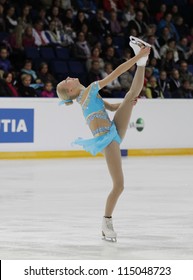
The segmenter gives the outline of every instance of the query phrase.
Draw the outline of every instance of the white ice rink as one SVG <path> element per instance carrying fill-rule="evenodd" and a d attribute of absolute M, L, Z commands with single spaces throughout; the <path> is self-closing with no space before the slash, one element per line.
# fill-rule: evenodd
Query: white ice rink
<path fill-rule="evenodd" d="M 143 260 L 154 259 L 193 259 L 193 157 L 135 157 L 123 158 L 123 167 L 125 175 L 125 190 L 118 203 L 114 215 L 114 227 L 118 234 L 118 243 L 105 242 L 101 238 L 101 224 L 106 197 L 111 188 L 111 180 L 109 176 L 104 158 L 74 159 L 46 160 L 0 160 L 0 259 L 70 259 L 139 259 Z"/>

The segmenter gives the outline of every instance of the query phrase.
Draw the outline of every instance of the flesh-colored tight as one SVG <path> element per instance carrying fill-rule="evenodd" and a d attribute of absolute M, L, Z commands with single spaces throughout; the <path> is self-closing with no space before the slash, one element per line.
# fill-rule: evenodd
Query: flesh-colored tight
<path fill-rule="evenodd" d="M 113 185 L 112 190 L 108 196 L 106 203 L 105 212 L 105 216 L 109 217 L 113 215 L 112 214 L 118 199 L 124 188 L 124 178 L 123 174 L 121 157 L 120 148 L 119 144 L 114 141 L 104 149 L 104 153 L 108 168 L 112 179 Z M 126 95 L 123 101 L 116 112 L 114 118 L 114 122 L 121 139 L 123 139 L 126 133 L 130 119 L 135 100 L 138 96 L 143 88 L 144 78 L 145 67 L 141 66 L 138 66 L 130 89 Z"/>

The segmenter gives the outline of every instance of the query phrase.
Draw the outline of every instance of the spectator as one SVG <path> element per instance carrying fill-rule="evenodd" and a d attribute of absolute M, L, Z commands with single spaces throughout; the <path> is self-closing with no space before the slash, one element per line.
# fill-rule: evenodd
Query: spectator
<path fill-rule="evenodd" d="M 24 67 L 21 70 L 21 74 L 27 74 L 31 76 L 31 82 L 29 83 L 36 84 L 34 83 L 38 84 L 41 84 L 42 81 L 39 78 L 35 70 L 32 69 L 32 61 L 30 59 L 26 59 L 24 63 Z"/>
<path fill-rule="evenodd" d="M 166 71 L 162 70 L 164 71 L 161 71 L 159 76 L 157 80 L 157 83 L 159 87 L 163 94 L 164 98 L 171 98 L 170 85 L 169 80 L 168 80 Z"/>
<path fill-rule="evenodd" d="M 84 23 L 82 26 L 81 31 L 82 32 L 84 33 L 85 37 L 86 40 L 91 47 L 93 47 L 96 43 L 100 43 L 92 33 L 90 29 L 89 25 L 88 25 Z M 76 34 L 74 37 L 75 39 Z"/>
<path fill-rule="evenodd" d="M 42 21 L 39 20 L 35 22 L 34 27 L 32 31 L 34 33 L 32 33 L 35 40 L 35 45 L 39 47 L 41 46 L 45 46 L 49 44 L 49 42 L 45 35 L 43 31 L 43 25 L 44 25 Z"/>
<path fill-rule="evenodd" d="M 177 45 L 177 49 L 179 54 L 179 59 L 182 60 L 187 60 L 188 58 L 189 49 L 188 45 L 188 41 L 187 37 L 182 37 Z"/>
<path fill-rule="evenodd" d="M 20 93 L 21 97 L 38 97 L 38 95 L 35 89 L 30 86 L 31 84 L 31 75 L 27 74 L 22 74 L 21 77 L 21 83 L 18 88 L 18 92 Z"/>
<path fill-rule="evenodd" d="M 75 43 L 73 47 L 73 53 L 75 58 L 78 59 L 79 59 L 86 62 L 87 59 L 90 58 L 91 54 L 90 46 L 89 46 L 87 41 L 85 40 L 85 36 L 83 32 L 79 32 L 77 37 L 77 41 Z"/>
<path fill-rule="evenodd" d="M 107 63 L 107 62 L 112 63 L 114 70 L 120 63 L 120 62 L 118 58 L 116 58 L 115 53 L 115 48 L 111 47 L 108 47 L 104 56 L 103 57 L 104 62 Z"/>
<path fill-rule="evenodd" d="M 158 27 L 158 35 L 159 35 L 161 30 L 165 27 L 168 27 L 169 28 L 170 36 L 171 37 L 175 38 L 176 41 L 180 40 L 179 39 L 179 35 L 173 23 L 172 18 L 172 14 L 170 13 L 166 13 L 163 19 L 159 22 Z"/>
<path fill-rule="evenodd" d="M 43 23 L 43 29 L 46 30 L 48 28 L 49 24 L 49 22 L 47 18 L 47 12 L 45 8 L 41 8 L 38 12 L 38 13 L 35 19 L 35 22 L 40 21 Z"/>
<path fill-rule="evenodd" d="M 50 13 L 47 17 L 48 22 L 50 23 L 51 21 L 55 21 L 56 25 L 58 29 L 62 29 L 63 28 L 63 24 L 60 16 L 60 11 L 58 7 L 56 6 L 52 6 L 50 12 Z"/>
<path fill-rule="evenodd" d="M 88 58 L 86 64 L 88 72 L 89 71 L 91 67 L 92 61 L 98 61 L 99 65 L 99 67 L 100 71 L 104 70 L 104 62 L 102 58 L 100 56 L 100 49 L 98 47 L 94 47 L 91 52 L 91 57 L 89 59 Z"/>
<path fill-rule="evenodd" d="M 93 47 L 97 47 L 100 51 L 101 57 L 103 58 L 102 46 L 101 41 L 100 43 L 99 41 L 95 43 Z"/>
<path fill-rule="evenodd" d="M 162 58 L 165 58 L 166 56 L 166 54 L 168 50 L 172 51 L 174 55 L 174 59 L 175 63 L 179 61 L 179 53 L 177 48 L 175 39 L 174 38 L 170 38 L 165 45 L 162 46 L 160 50 L 160 54 Z"/>
<path fill-rule="evenodd" d="M 6 12 L 5 21 L 6 27 L 6 31 L 9 33 L 11 33 L 17 25 L 18 24 L 17 20 L 15 16 L 15 8 L 14 6 L 10 6 Z"/>
<path fill-rule="evenodd" d="M 172 5 L 171 10 L 172 18 L 173 22 L 175 22 L 177 18 L 181 17 L 180 16 L 180 14 L 179 10 L 178 5 L 174 5 L 176 4 Z"/>
<path fill-rule="evenodd" d="M 10 35 L 8 39 L 10 45 L 13 51 L 14 50 L 21 50 L 23 49 L 22 40 L 23 30 L 23 26 L 19 24 L 18 24 Z"/>
<path fill-rule="evenodd" d="M 152 68 L 153 71 L 152 75 L 156 77 L 157 79 L 159 76 L 159 69 L 158 64 L 159 66 L 158 60 L 154 57 L 150 58 L 149 61 L 148 66 Z"/>
<path fill-rule="evenodd" d="M 18 92 L 16 88 L 13 84 L 13 74 L 10 72 L 4 72 L 3 77 L 4 78 L 0 79 L 0 96 L 3 97 L 17 97 L 19 96 Z"/>
<path fill-rule="evenodd" d="M 131 48 L 124 48 L 123 51 L 122 56 L 120 60 L 120 63 L 122 63 L 132 58 L 132 52 Z"/>
<path fill-rule="evenodd" d="M 184 23 L 184 21 L 183 17 L 180 16 L 176 18 L 174 24 L 176 29 L 178 33 L 180 38 L 184 36 L 188 37 L 187 36 L 189 33 L 190 32 L 188 27 L 187 24 Z"/>
<path fill-rule="evenodd" d="M 179 89 L 179 98 L 191 98 L 192 100 L 193 96 L 193 88 L 190 84 L 189 80 L 185 80 L 187 79 L 183 80 L 182 79 L 181 87 Z"/>
<path fill-rule="evenodd" d="M 169 28 L 167 26 L 163 28 L 162 29 L 159 36 L 158 37 L 159 39 L 158 40 L 159 44 L 161 47 L 166 44 L 167 44 L 168 40 L 172 38 Z"/>
<path fill-rule="evenodd" d="M 88 25 L 89 23 L 88 19 L 86 18 L 85 13 L 81 10 L 79 10 L 75 18 L 74 23 L 74 28 L 77 33 L 79 33 L 82 29 L 83 24 L 84 24 Z"/>
<path fill-rule="evenodd" d="M 193 72 L 192 74 L 189 70 L 188 72 L 188 63 L 185 61 L 181 61 L 179 65 L 179 69 L 177 70 L 179 70 L 180 80 L 183 81 L 181 80 L 185 80 L 189 81 L 190 84 L 193 88 Z"/>
<path fill-rule="evenodd" d="M 141 11 L 137 11 L 136 14 L 136 15 L 135 19 L 131 20 L 128 25 L 127 30 L 128 34 L 126 35 L 130 35 L 131 31 L 131 29 L 135 29 L 137 32 L 138 36 L 143 36 L 147 31 L 148 27 L 146 23 L 144 22 L 143 13 Z"/>
<path fill-rule="evenodd" d="M 147 67 L 146 66 L 145 71 L 144 86 L 148 86 L 147 85 L 150 79 L 153 74 L 153 69 L 151 67 Z"/>
<path fill-rule="evenodd" d="M 51 98 L 55 97 L 55 93 L 53 87 L 53 85 L 51 81 L 47 81 L 44 85 L 43 89 L 40 94 L 41 97 Z"/>
<path fill-rule="evenodd" d="M 175 68 L 176 65 L 174 59 L 174 52 L 172 50 L 168 50 L 166 51 L 166 55 L 161 61 L 161 70 L 165 70 L 169 75 L 172 71 L 174 67 Z"/>
<path fill-rule="evenodd" d="M 57 7 L 59 10 L 59 14 L 60 18 L 62 18 L 64 14 L 64 10 L 62 6 L 62 1 L 60 0 L 53 0 L 52 3 L 52 7 Z"/>
<path fill-rule="evenodd" d="M 63 23 L 65 26 L 66 22 L 71 22 L 72 26 L 73 26 L 74 21 L 74 17 L 72 8 L 70 8 L 66 10 L 64 16 Z"/>
<path fill-rule="evenodd" d="M 64 46 L 72 46 L 74 43 L 75 38 L 76 40 L 76 34 L 73 28 L 71 21 L 66 22 L 64 25 L 64 29 L 60 31 L 61 40 L 61 44 Z"/>
<path fill-rule="evenodd" d="M 180 98 L 180 92 L 179 90 L 181 86 L 179 71 L 178 70 L 174 68 L 171 73 L 170 80 L 170 87 L 171 97 L 174 98 Z"/>
<path fill-rule="evenodd" d="M 159 49 L 160 47 L 160 46 L 157 35 L 157 25 L 152 23 L 153 24 L 149 24 L 147 30 L 146 36 L 142 38 L 148 39 L 149 36 L 154 36 L 155 38 L 154 43 Z"/>
<path fill-rule="evenodd" d="M 147 3 L 148 2 L 142 1 L 138 1 L 137 4 L 137 8 L 136 6 L 137 11 L 141 11 L 143 14 L 143 19 L 146 24 L 149 24 L 150 22 L 151 16 L 148 10 Z"/>
<path fill-rule="evenodd" d="M 8 72 L 12 70 L 12 66 L 10 61 L 9 59 L 9 55 L 8 51 L 6 47 L 1 47 L 0 52 L 0 69 L 4 71 L 4 72 Z"/>
<path fill-rule="evenodd" d="M 150 37 L 149 35 L 147 41 L 151 46 L 151 51 L 150 56 L 151 58 L 155 58 L 159 60 L 161 59 L 160 52 L 160 47 L 159 43 L 157 39 L 154 35 L 150 35 Z"/>
<path fill-rule="evenodd" d="M 28 5 L 24 5 L 21 11 L 21 15 L 22 16 L 18 17 L 18 24 L 22 25 L 23 29 L 24 29 L 30 24 L 32 24 L 30 13 L 31 7 Z"/>
<path fill-rule="evenodd" d="M 134 28 L 131 28 L 130 33 L 129 37 L 130 36 L 139 37 L 138 31 Z"/>
<path fill-rule="evenodd" d="M 114 48 L 115 47 L 113 43 L 113 39 L 111 35 L 107 35 L 104 39 L 103 43 L 102 44 L 102 55 L 105 55 L 106 52 L 109 47 L 113 47 Z"/>
<path fill-rule="evenodd" d="M 57 84 L 57 80 L 54 77 L 49 71 L 48 63 L 44 62 L 42 62 L 39 67 L 38 76 L 38 77 L 41 81 L 41 82 L 45 84 L 48 80 L 49 81 L 53 84 L 54 88 Z"/>
<path fill-rule="evenodd" d="M 91 66 L 89 71 L 88 72 L 88 83 L 91 83 L 98 80 L 101 80 L 102 78 L 100 67 L 99 62 L 94 60 L 91 62 Z"/>
<path fill-rule="evenodd" d="M 24 48 L 27 47 L 33 47 L 37 46 L 35 44 L 35 39 L 33 35 L 33 31 L 32 26 L 30 26 L 30 25 L 26 27 L 23 34 L 22 39 L 22 44 Z"/>
<path fill-rule="evenodd" d="M 90 24 L 92 33 L 95 35 L 96 39 L 100 40 L 109 34 L 110 34 L 110 29 L 109 22 L 106 17 L 105 19 L 104 12 L 102 9 L 98 9 L 96 13 L 96 17 L 95 15 L 91 20 Z"/>
<path fill-rule="evenodd" d="M 122 21 L 123 19 L 122 24 L 125 29 L 128 25 L 128 24 L 130 21 L 135 19 L 135 10 L 134 5 L 130 4 L 123 12 L 122 19 Z"/>
<path fill-rule="evenodd" d="M 61 35 L 60 32 L 57 27 L 56 20 L 55 22 L 54 20 L 49 23 L 49 26 L 47 30 L 43 31 L 43 33 L 48 41 L 50 45 L 60 45 L 61 43 L 61 39 L 62 39 L 60 35 Z"/>
<path fill-rule="evenodd" d="M 88 82 L 92 83 L 93 82 L 97 80 L 101 80 L 103 77 L 103 76 L 100 70 L 99 66 L 99 62 L 97 61 L 92 61 L 91 68 L 89 72 L 88 73 Z M 104 98 L 112 98 L 113 96 L 110 90 L 105 87 L 101 90 L 100 91 L 100 95 Z"/>
<path fill-rule="evenodd" d="M 13 32 L 11 34 L 9 38 L 9 43 L 12 49 L 10 56 L 10 60 L 16 71 L 19 72 L 22 66 L 23 62 L 25 58 L 23 43 L 23 26 L 20 24 L 18 24 L 15 28 Z"/>
<path fill-rule="evenodd" d="M 157 77 L 151 76 L 148 83 L 147 82 L 146 93 L 147 98 L 164 98 L 161 88 L 158 86 L 156 78 Z"/>
<path fill-rule="evenodd" d="M 161 5 L 158 12 L 156 13 L 155 18 L 157 23 L 159 23 L 161 19 L 163 19 L 164 16 L 167 10 L 167 7 L 165 3 L 161 4 Z"/>
<path fill-rule="evenodd" d="M 106 86 L 105 88 L 107 92 L 115 97 L 117 97 L 117 96 L 121 90 L 122 90 L 121 85 L 117 77 L 116 79 L 115 79 Z M 102 77 L 104 78 L 106 77 L 113 72 L 113 64 L 111 63 L 105 63 L 104 70 L 102 73 Z"/>
<path fill-rule="evenodd" d="M 120 23 L 118 19 L 117 18 L 117 12 L 113 10 L 110 13 L 110 31 L 113 36 L 118 36 L 123 35 L 122 30 L 121 24 Z"/>

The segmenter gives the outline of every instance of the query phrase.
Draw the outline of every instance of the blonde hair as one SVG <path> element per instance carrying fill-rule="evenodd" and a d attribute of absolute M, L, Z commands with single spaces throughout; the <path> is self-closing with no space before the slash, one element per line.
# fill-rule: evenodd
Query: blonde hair
<path fill-rule="evenodd" d="M 66 106 L 74 104 L 73 103 L 73 102 L 71 99 L 68 95 L 68 90 L 65 88 L 64 87 L 62 88 L 60 87 L 59 89 L 59 85 L 57 85 L 56 90 L 56 92 L 58 96 L 60 99 L 65 101 L 66 100 L 71 100 L 71 101 L 66 102 L 65 104 Z"/>
<path fill-rule="evenodd" d="M 21 78 L 22 83 L 25 79 L 30 77 L 31 79 L 31 75 L 29 74 L 23 74 L 22 73 Z"/>

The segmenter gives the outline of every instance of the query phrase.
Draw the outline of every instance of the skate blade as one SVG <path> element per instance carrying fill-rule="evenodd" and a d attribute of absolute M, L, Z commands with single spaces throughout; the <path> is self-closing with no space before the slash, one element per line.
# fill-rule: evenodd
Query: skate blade
<path fill-rule="evenodd" d="M 147 47 L 151 47 L 151 45 L 136 37 L 132 36 L 130 36 L 130 39 L 132 43 L 138 45 L 140 48 L 142 45 Z"/>
<path fill-rule="evenodd" d="M 117 241 L 117 239 L 116 238 L 112 238 L 102 237 L 102 240 L 113 243 L 116 243 Z"/>
<path fill-rule="evenodd" d="M 102 240 L 104 240 L 108 242 L 114 242 L 112 243 L 117 242 L 117 238 L 115 237 L 106 237 L 104 233 L 102 231 Z"/>

